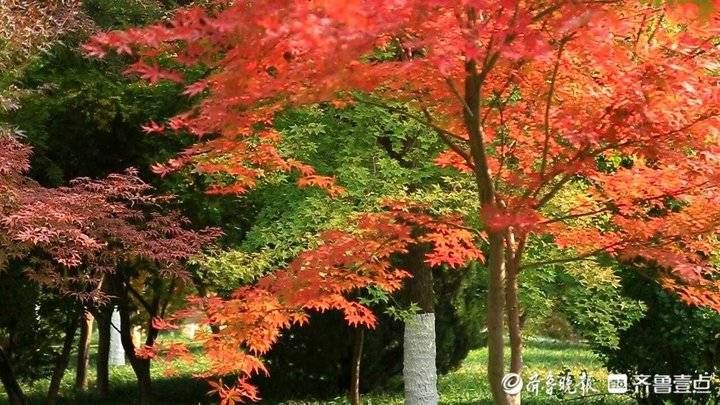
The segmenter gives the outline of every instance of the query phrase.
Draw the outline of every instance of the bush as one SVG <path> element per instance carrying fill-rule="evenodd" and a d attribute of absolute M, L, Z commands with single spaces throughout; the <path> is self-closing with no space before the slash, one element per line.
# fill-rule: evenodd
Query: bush
<path fill-rule="evenodd" d="M 647 308 L 644 316 L 627 329 L 620 333 L 618 347 L 614 349 L 604 345 L 597 345 L 593 348 L 600 354 L 609 370 L 634 375 L 641 374 L 652 375 L 656 374 L 665 375 L 712 373 L 718 371 L 718 357 L 720 346 L 718 335 L 720 331 L 720 315 L 708 309 L 690 307 L 679 301 L 678 298 L 665 292 L 660 286 L 639 274 L 647 269 L 634 269 L 628 266 L 622 269 L 623 295 L 644 302 Z M 655 395 L 651 392 L 648 398 L 637 398 L 642 403 L 657 404 L 671 402 L 679 404 L 684 403 L 707 403 L 710 399 L 708 395 Z"/>
<path fill-rule="evenodd" d="M 348 389 L 350 380 L 352 345 L 355 330 L 347 326 L 340 313 L 314 314 L 308 326 L 288 330 L 267 357 L 270 378 L 259 378 L 258 382 L 265 397 L 271 396 L 278 399 L 293 397 L 332 397 Z M 446 373 L 459 366 L 469 351 L 484 344 L 481 332 L 484 325 L 485 283 L 483 273 L 473 266 L 465 270 L 437 269 L 434 275 L 438 373 Z M 392 377 L 401 374 L 403 361 L 403 323 L 383 313 L 383 308 L 377 306 L 374 311 L 381 318 L 377 329 L 365 331 L 361 373 L 361 385 L 364 392 L 383 386 Z"/>
<path fill-rule="evenodd" d="M 520 279 L 523 334 L 527 337 L 532 336 L 547 337 L 560 340 L 576 341 L 581 339 L 587 341 L 592 345 L 610 348 L 618 347 L 620 333 L 629 327 L 643 315 L 643 305 L 641 301 L 623 296 L 621 282 L 616 266 L 608 264 L 586 263 L 577 262 L 570 264 L 529 269 L 521 273 Z"/>
<path fill-rule="evenodd" d="M 16 378 L 27 381 L 48 377 L 51 373 L 63 339 L 63 330 L 66 320 L 66 314 L 77 309 L 69 298 L 62 298 L 27 281 L 20 265 L 14 263 L 8 268 L 0 271 L 0 295 L 7 304 L 0 311 L 0 344 L 8 357 Z"/>

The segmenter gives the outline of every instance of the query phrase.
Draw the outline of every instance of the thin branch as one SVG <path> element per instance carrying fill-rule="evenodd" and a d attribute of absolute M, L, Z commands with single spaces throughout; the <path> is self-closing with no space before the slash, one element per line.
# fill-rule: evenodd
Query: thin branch
<path fill-rule="evenodd" d="M 572 34 L 565 36 L 560 40 L 556 58 L 551 76 L 544 114 L 544 131 L 545 135 L 543 145 L 540 172 L 540 180 L 544 179 L 549 149 L 549 141 L 551 136 L 550 117 L 550 111 L 555 90 L 556 83 L 563 51 L 566 45 L 572 37 Z"/>
<path fill-rule="evenodd" d="M 568 181 L 570 181 L 576 173 L 570 172 L 565 172 L 564 176 L 552 188 L 545 196 L 541 198 L 537 204 L 535 204 L 534 208 L 539 209 L 556 195 Z M 550 181 L 554 179 L 560 172 L 549 177 L 546 182 L 540 181 L 536 188 L 528 188 L 519 201 L 525 201 L 530 198 L 535 198 L 544 186 L 548 185 Z M 566 164 L 572 163 L 582 158 L 589 149 L 587 145 L 586 147 L 579 149 L 576 154 L 565 163 Z"/>
<path fill-rule="evenodd" d="M 555 259 L 546 261 L 536 262 L 529 263 L 522 266 L 521 265 L 521 269 L 527 269 L 540 267 L 555 264 L 559 264 L 586 260 L 590 259 L 599 254 L 611 248 L 621 244 L 623 242 L 616 242 L 614 243 L 577 256 Z"/>
<path fill-rule="evenodd" d="M 666 198 L 673 198 L 688 191 L 702 187 L 711 182 L 709 181 L 703 181 L 703 182 L 676 190 L 675 191 L 648 197 L 633 200 L 635 204 L 643 203 Z M 560 217 L 556 217 L 539 223 L 543 225 L 554 223 L 569 219 L 581 218 L 582 217 L 594 215 L 608 211 L 615 208 L 611 206 L 611 202 L 606 202 L 606 207 L 591 211 L 575 214 L 570 214 Z M 554 196 L 554 193 L 548 193 L 538 204 L 535 209 L 538 209 L 547 202 Z M 711 189 L 716 188 L 716 186 L 711 186 L 706 189 Z M 558 183 L 561 185 L 565 183 Z"/>
<path fill-rule="evenodd" d="M 647 21 L 647 14 L 644 14 L 642 20 L 640 24 L 633 43 L 633 52 L 634 56 L 637 56 L 637 47 L 639 43 L 642 33 L 643 29 L 645 28 L 645 24 Z"/>
<path fill-rule="evenodd" d="M 508 149 L 514 147 L 514 142 L 507 143 L 508 136 L 503 135 L 501 139 L 500 151 L 500 155 L 497 173 L 494 181 L 496 190 L 499 186 L 499 182 L 502 177 L 503 171 L 505 168 L 506 160 L 506 146 Z M 500 128 L 504 128 L 505 124 L 504 111 L 502 108 L 499 110 L 500 122 Z M 487 113 L 484 117 L 487 118 Z M 488 112 L 490 111 L 488 108 Z"/>
<path fill-rule="evenodd" d="M 477 82 L 480 88 L 482 88 L 486 78 L 489 73 L 499 60 L 500 55 L 500 51 L 494 51 L 483 65 L 483 67 L 477 76 Z"/>
<path fill-rule="evenodd" d="M 647 43 L 650 44 L 654 38 L 664 19 L 665 15 L 664 11 L 658 19 L 657 23 L 648 37 Z"/>
<path fill-rule="evenodd" d="M 552 199 L 562 188 L 562 187 L 574 177 L 575 173 L 567 172 L 541 199 L 535 205 L 534 209 L 539 209 Z M 531 194 L 533 195 L 537 194 L 542 187 L 542 185 L 539 185 L 535 192 Z"/>
<path fill-rule="evenodd" d="M 168 288 L 167 298 L 165 302 L 162 304 L 160 312 L 160 317 L 163 318 L 165 317 L 166 311 L 172 298 L 172 294 L 173 294 L 177 283 L 177 279 L 173 278 L 169 287 Z"/>
<path fill-rule="evenodd" d="M 509 88 L 510 83 L 512 83 L 513 73 L 523 65 L 525 61 L 521 59 L 512 66 L 505 82 L 501 88 L 499 93 L 497 93 L 499 98 L 502 98 L 502 94 Z M 504 110 L 506 105 L 509 101 L 511 94 L 509 94 L 507 100 L 499 103 L 498 111 L 502 114 Z M 483 126 L 487 120 L 492 110 L 489 107 L 481 120 L 480 125 Z"/>
<path fill-rule="evenodd" d="M 464 108 L 471 116 L 473 113 L 470 108 L 466 101 L 459 92 L 453 83 L 451 78 L 447 77 L 445 81 L 449 88 L 451 92 L 458 100 L 464 107 Z"/>
<path fill-rule="evenodd" d="M 532 22 L 536 22 L 560 9 L 560 8 L 566 4 L 565 2 L 559 2 L 542 10 L 532 17 Z M 611 4 L 620 3 L 620 0 L 591 0 L 587 1 L 580 1 L 572 3 L 574 4 L 583 4 L 587 5 L 598 4 Z"/>
<path fill-rule="evenodd" d="M 125 285 L 128 290 L 139 303 L 147 310 L 149 314 L 153 314 L 153 309 L 147 301 L 142 297 L 140 293 L 131 286 L 129 282 L 124 282 Z"/>
<path fill-rule="evenodd" d="M 539 223 L 538 225 L 546 225 L 567 220 L 571 219 L 575 219 L 599 214 L 610 210 L 612 208 L 608 206 L 608 207 L 603 208 L 591 211 L 584 212 L 575 214 L 570 214 L 559 217 L 552 218 L 548 220 Z"/>
<path fill-rule="evenodd" d="M 437 131 L 441 132 L 450 137 L 459 141 L 467 142 L 467 140 L 458 135 L 439 126 L 424 118 L 400 108 L 358 97 L 354 95 L 354 99 L 359 102 L 374 106 L 385 109 L 391 112 L 397 113 L 414 120 Z"/>
<path fill-rule="evenodd" d="M 465 160 L 469 167 L 475 167 L 471 157 L 468 152 L 458 145 L 447 135 L 446 131 L 440 131 L 433 126 L 438 136 L 442 139 L 445 144 L 449 147 L 456 153 L 460 155 Z M 431 123 L 431 117 L 429 111 L 427 109 L 423 110 L 423 111 L 426 116 L 427 122 Z"/>
<path fill-rule="evenodd" d="M 608 150 L 624 148 L 635 144 L 641 142 L 649 141 L 673 135 L 688 129 L 701 122 L 720 115 L 717 111 L 711 110 L 699 116 L 694 120 L 678 128 L 659 134 L 653 136 L 648 139 L 635 139 L 612 143 L 591 151 L 586 147 L 579 150 L 576 155 L 565 163 L 571 163 L 583 157 L 595 157 Z M 540 208 L 552 199 L 561 189 L 563 185 L 573 177 L 576 173 L 566 173 L 560 181 L 544 196 L 543 196 L 535 206 L 536 210 Z M 523 200 L 533 196 L 537 195 L 545 184 L 541 183 L 533 190 L 528 190 L 522 197 Z"/>
<path fill-rule="evenodd" d="M 402 115 L 428 127 L 434 130 L 445 144 L 456 153 L 462 157 L 470 167 L 474 166 L 472 160 L 467 151 L 457 144 L 456 141 L 467 142 L 466 140 L 456 134 L 441 127 L 433 123 L 429 118 L 429 112 L 425 111 L 426 119 L 406 111 L 402 109 L 385 104 L 376 102 L 358 97 L 354 97 L 356 101 L 381 108 L 391 112 L 394 112 Z"/>
<path fill-rule="evenodd" d="M 554 5 L 550 6 L 539 12 L 539 13 L 532 17 L 532 22 L 537 22 L 544 18 L 544 17 L 553 13 L 561 8 L 564 3 L 565 2 L 561 2 Z"/>
<path fill-rule="evenodd" d="M 446 225 L 454 228 L 464 230 L 476 235 L 479 238 L 486 241 L 486 237 L 483 232 L 475 228 L 462 225 L 455 223 L 444 221 L 440 219 L 433 219 L 433 222 L 440 224 Z"/>

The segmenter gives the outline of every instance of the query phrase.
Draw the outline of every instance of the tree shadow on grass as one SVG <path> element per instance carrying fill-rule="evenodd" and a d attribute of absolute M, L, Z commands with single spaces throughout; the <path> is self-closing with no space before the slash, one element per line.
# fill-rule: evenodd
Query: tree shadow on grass
<path fill-rule="evenodd" d="M 210 388 L 205 381 L 184 376 L 185 377 L 169 377 L 153 380 L 153 389 L 155 393 L 156 404 L 217 404 L 217 398 L 206 394 Z M 137 382 L 133 381 L 113 381 L 108 398 L 102 398 L 92 390 L 85 392 L 64 392 L 57 402 L 58 405 L 130 405 L 139 403 L 138 398 Z M 45 404 L 45 398 L 36 394 L 28 398 L 29 405 L 36 405 Z"/>

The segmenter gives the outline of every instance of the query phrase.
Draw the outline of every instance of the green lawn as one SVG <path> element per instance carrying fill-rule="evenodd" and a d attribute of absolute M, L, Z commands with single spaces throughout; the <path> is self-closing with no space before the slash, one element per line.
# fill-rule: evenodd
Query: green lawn
<path fill-rule="evenodd" d="M 534 404 L 556 404 L 560 403 L 577 404 L 631 404 L 636 402 L 626 397 L 606 394 L 607 373 L 593 353 L 580 344 L 542 340 L 529 341 L 525 353 L 526 370 L 522 373 L 526 382 L 536 372 L 540 377 L 540 394 L 534 395 L 523 391 L 523 403 Z M 460 368 L 451 373 L 440 378 L 439 386 L 442 404 L 483 404 L 490 403 L 490 396 L 485 376 L 486 349 L 480 349 L 471 352 Z M 74 393 L 71 388 L 73 375 L 71 369 L 65 376 L 62 393 L 65 398 L 60 404 L 132 404 L 135 396 L 134 376 L 129 366 L 113 368 L 111 373 L 112 399 L 100 399 L 89 393 Z M 196 381 L 187 377 L 190 371 L 186 370 L 185 377 L 165 378 L 159 368 L 154 370 L 155 388 L 165 404 L 184 404 L 215 403 L 205 395 L 208 386 L 202 381 Z M 582 397 L 578 394 L 562 397 L 555 395 L 550 396 L 545 393 L 545 379 L 549 371 L 557 375 L 565 369 L 569 369 L 578 381 L 581 370 L 586 369 L 593 378 L 593 385 L 599 392 L 592 396 Z M 362 398 L 366 404 L 402 404 L 402 382 L 400 377 L 389 381 L 383 392 L 368 394 Z M 317 401 L 297 400 L 265 400 L 261 404 L 285 404 L 289 405 L 312 404 L 347 404 L 345 397 L 332 400 Z M 39 381 L 24 387 L 30 398 L 32 403 L 42 403 L 42 396 L 47 388 L 48 381 Z M 4 395 L 0 393 L 0 403 L 7 403 Z"/>
<path fill-rule="evenodd" d="M 536 372 L 542 382 L 538 395 L 523 393 L 523 404 L 555 404 L 562 403 L 583 405 L 588 404 L 635 404 L 635 401 L 627 397 L 607 394 L 607 372 L 594 354 L 582 344 L 541 340 L 529 341 L 525 351 L 525 370 L 522 375 L 526 381 Z M 488 404 L 492 403 L 486 376 L 486 349 L 478 349 L 470 353 L 459 369 L 444 376 L 440 377 L 439 386 L 442 404 Z M 577 380 L 584 368 L 593 378 L 593 387 L 601 392 L 591 396 L 582 397 L 578 394 L 562 397 L 553 395 L 549 397 L 544 391 L 547 372 L 557 374 L 568 368 Z M 398 379 L 390 383 L 386 392 L 368 394 L 363 397 L 365 404 L 395 404 L 399 405 L 403 403 L 402 388 L 402 381 Z M 339 398 L 333 401 L 287 401 L 283 404 L 293 405 L 308 404 L 349 404 L 345 398 Z"/>

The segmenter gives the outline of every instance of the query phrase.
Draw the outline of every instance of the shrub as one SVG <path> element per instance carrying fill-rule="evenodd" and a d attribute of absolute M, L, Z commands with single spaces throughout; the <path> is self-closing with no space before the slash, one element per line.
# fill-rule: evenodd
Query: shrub
<path fill-rule="evenodd" d="M 647 308 L 643 316 L 620 334 L 618 347 L 614 348 L 607 345 L 595 345 L 594 349 L 600 354 L 609 370 L 628 374 L 665 375 L 712 373 L 718 371 L 720 342 L 717 337 L 720 332 L 720 314 L 707 309 L 690 307 L 664 291 L 660 286 L 641 275 L 646 269 L 635 269 L 627 266 L 622 269 L 623 296 L 643 301 Z M 649 397 L 638 396 L 639 402 L 657 404 L 669 401 L 679 404 L 684 403 L 706 403 L 711 400 L 708 395 L 654 395 L 651 391 Z M 718 398 L 716 394 L 713 403 L 717 403 Z"/>
<path fill-rule="evenodd" d="M 261 378 L 258 382 L 264 395 L 280 398 L 311 396 L 316 397 L 332 397 L 348 389 L 350 380 L 352 346 L 354 330 L 346 325 L 340 313 L 315 314 L 307 326 L 289 329 L 268 356 L 270 378 Z M 457 367 L 471 349 L 479 347 L 484 343 L 481 332 L 484 326 L 485 284 L 483 273 L 474 269 L 459 270 L 437 269 L 434 274 L 437 350 L 437 365 L 439 373 L 446 373 Z M 361 372 L 361 385 L 364 392 L 381 387 L 392 377 L 401 374 L 403 362 L 403 326 L 401 322 L 383 313 L 384 307 L 375 307 L 375 313 L 381 317 L 377 330 L 365 330 Z"/>

